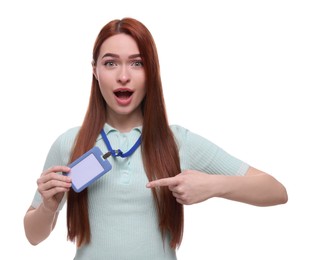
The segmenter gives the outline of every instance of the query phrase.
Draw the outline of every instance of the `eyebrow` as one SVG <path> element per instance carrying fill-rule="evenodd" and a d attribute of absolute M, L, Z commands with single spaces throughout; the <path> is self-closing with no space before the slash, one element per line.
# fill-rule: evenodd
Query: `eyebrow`
<path fill-rule="evenodd" d="M 120 56 L 116 54 L 112 53 L 107 53 L 103 55 L 102 58 L 102 59 L 106 57 L 108 57 L 119 58 Z M 141 55 L 139 54 L 132 54 L 134 55 L 130 55 L 129 58 L 131 59 L 139 57 L 141 57 Z"/>

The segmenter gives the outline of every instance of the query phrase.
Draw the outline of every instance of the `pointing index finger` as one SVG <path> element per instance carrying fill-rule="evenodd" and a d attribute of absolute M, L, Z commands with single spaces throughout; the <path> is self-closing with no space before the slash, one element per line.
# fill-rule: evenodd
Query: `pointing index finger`
<path fill-rule="evenodd" d="M 146 186 L 148 188 L 152 188 L 166 186 L 176 185 L 178 184 L 176 178 L 174 177 L 169 177 L 171 178 L 166 178 L 160 179 L 153 181 L 149 182 Z"/>

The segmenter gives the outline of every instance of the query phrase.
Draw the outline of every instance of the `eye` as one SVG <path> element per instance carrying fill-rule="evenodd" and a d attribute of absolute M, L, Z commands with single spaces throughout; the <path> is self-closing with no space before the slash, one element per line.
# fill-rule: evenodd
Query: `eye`
<path fill-rule="evenodd" d="M 117 66 L 116 62 L 115 61 L 111 61 L 109 60 L 104 62 L 104 66 L 109 67 L 113 67 Z"/>
<path fill-rule="evenodd" d="M 135 67 L 143 67 L 143 62 L 140 60 L 136 60 L 134 61 L 133 61 L 131 65 Z"/>

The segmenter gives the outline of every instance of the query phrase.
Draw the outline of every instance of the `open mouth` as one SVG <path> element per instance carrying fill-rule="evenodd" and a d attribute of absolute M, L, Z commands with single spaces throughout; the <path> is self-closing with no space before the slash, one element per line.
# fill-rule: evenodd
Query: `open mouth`
<path fill-rule="evenodd" d="M 129 90 L 117 90 L 113 92 L 115 93 L 113 94 L 115 94 L 117 98 L 122 99 L 127 99 L 131 97 L 133 93 L 133 91 Z"/>

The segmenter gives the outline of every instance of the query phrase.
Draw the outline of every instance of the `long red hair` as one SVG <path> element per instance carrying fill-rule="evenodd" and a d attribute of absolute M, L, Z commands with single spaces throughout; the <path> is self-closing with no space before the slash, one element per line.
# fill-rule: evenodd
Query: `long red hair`
<path fill-rule="evenodd" d="M 99 54 L 101 46 L 106 39 L 117 34 L 124 33 L 131 36 L 137 43 L 142 59 L 146 75 L 146 95 L 141 105 L 143 116 L 142 143 L 141 146 L 144 167 L 149 180 L 172 177 L 181 172 L 178 150 L 173 134 L 170 129 L 167 118 L 160 74 L 160 69 L 157 51 L 153 38 L 148 29 L 140 22 L 131 18 L 125 18 L 121 20 L 113 20 L 103 27 L 96 39 L 93 50 L 93 64 L 96 64 Z M 83 123 L 77 136 L 73 148 L 70 160 L 71 162 L 93 147 L 100 132 L 106 121 L 106 103 L 101 93 L 97 79 L 93 75 L 90 98 L 88 108 Z M 181 243 L 183 232 L 183 206 L 177 202 L 167 187 L 157 189 L 153 189 L 154 200 L 158 210 L 159 227 L 163 237 L 168 233 L 171 238 L 170 246 L 174 248 L 178 247 Z M 88 212 L 88 193 L 87 188 L 78 194 L 71 189 L 68 193 L 67 208 L 67 219 L 68 239 L 77 243 L 77 247 L 90 242 L 91 238 L 91 233 Z"/>

